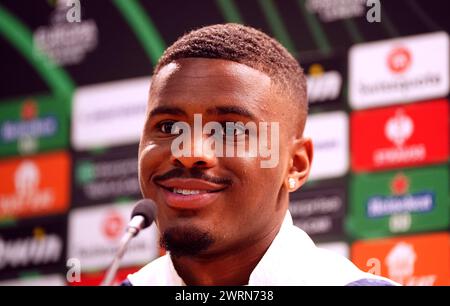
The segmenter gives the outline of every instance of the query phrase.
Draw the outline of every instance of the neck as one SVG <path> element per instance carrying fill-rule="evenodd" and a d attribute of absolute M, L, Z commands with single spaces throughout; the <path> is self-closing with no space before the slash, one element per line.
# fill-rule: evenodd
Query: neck
<path fill-rule="evenodd" d="M 239 285 L 247 285 L 251 274 L 256 266 L 264 255 L 279 231 L 281 222 L 266 234 L 253 242 L 230 249 L 225 252 L 214 255 L 207 255 L 191 257 L 172 257 L 173 264 L 178 274 L 187 285 L 209 285 L 216 286 Z"/>

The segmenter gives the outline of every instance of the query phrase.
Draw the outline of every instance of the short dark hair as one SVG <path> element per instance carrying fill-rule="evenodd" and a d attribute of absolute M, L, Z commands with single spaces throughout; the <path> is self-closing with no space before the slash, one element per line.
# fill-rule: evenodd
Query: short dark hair
<path fill-rule="evenodd" d="M 287 93 L 291 99 L 300 103 L 299 108 L 301 114 L 305 116 L 307 112 L 307 95 L 306 80 L 302 69 L 296 59 L 279 42 L 260 31 L 250 27 L 232 23 L 227 23 L 208 26 L 192 31 L 182 36 L 165 51 L 159 61 L 154 70 L 154 76 L 166 65 L 176 60 L 186 58 L 207 58 L 228 60 L 240 63 L 265 73 L 279 86 L 283 93 Z"/>

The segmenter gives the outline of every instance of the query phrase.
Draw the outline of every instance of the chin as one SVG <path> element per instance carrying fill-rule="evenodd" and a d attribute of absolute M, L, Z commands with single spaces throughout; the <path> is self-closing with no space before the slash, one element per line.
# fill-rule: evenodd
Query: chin
<path fill-rule="evenodd" d="M 194 225 L 190 224 L 191 225 L 173 226 L 168 228 L 163 231 L 161 237 L 160 244 L 174 256 L 176 257 L 200 255 L 208 250 L 215 242 L 212 234 L 208 231 Z"/>

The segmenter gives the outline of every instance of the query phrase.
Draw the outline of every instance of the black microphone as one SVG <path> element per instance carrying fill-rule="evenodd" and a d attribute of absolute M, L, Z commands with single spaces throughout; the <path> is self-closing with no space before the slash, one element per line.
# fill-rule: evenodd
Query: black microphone
<path fill-rule="evenodd" d="M 143 199 L 138 202 L 135 206 L 131 215 L 131 219 L 128 225 L 125 233 L 120 242 L 119 248 L 105 276 L 101 285 L 106 286 L 112 285 L 114 280 L 122 258 L 132 238 L 138 235 L 140 231 L 150 226 L 153 222 L 156 216 L 157 211 L 156 206 L 153 201 L 147 199 Z"/>
<path fill-rule="evenodd" d="M 138 202 L 134 208 L 131 215 L 131 219 L 128 224 L 127 231 L 130 231 L 133 235 L 133 237 L 137 235 L 140 231 L 150 226 L 153 222 L 156 216 L 156 206 L 153 201 L 147 199 L 143 199 Z"/>

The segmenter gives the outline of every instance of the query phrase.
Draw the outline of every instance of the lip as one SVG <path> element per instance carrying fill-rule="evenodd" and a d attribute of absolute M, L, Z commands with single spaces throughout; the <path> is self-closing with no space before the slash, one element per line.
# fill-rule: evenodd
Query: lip
<path fill-rule="evenodd" d="M 186 189 L 197 190 L 202 190 L 210 192 L 214 192 L 219 191 L 225 188 L 227 186 L 204 181 L 206 180 L 194 179 L 190 179 L 175 178 L 166 180 L 162 182 L 157 182 L 157 184 L 161 186 L 169 189 L 174 188 Z"/>
<path fill-rule="evenodd" d="M 185 179 L 175 178 L 173 179 L 169 179 L 162 182 L 155 182 L 162 190 L 165 201 L 169 207 L 180 209 L 201 209 L 211 204 L 216 201 L 222 191 L 225 190 L 228 186 L 213 183 L 197 179 Z M 204 193 L 185 195 L 174 193 L 170 190 L 174 188 L 205 191 Z"/>

